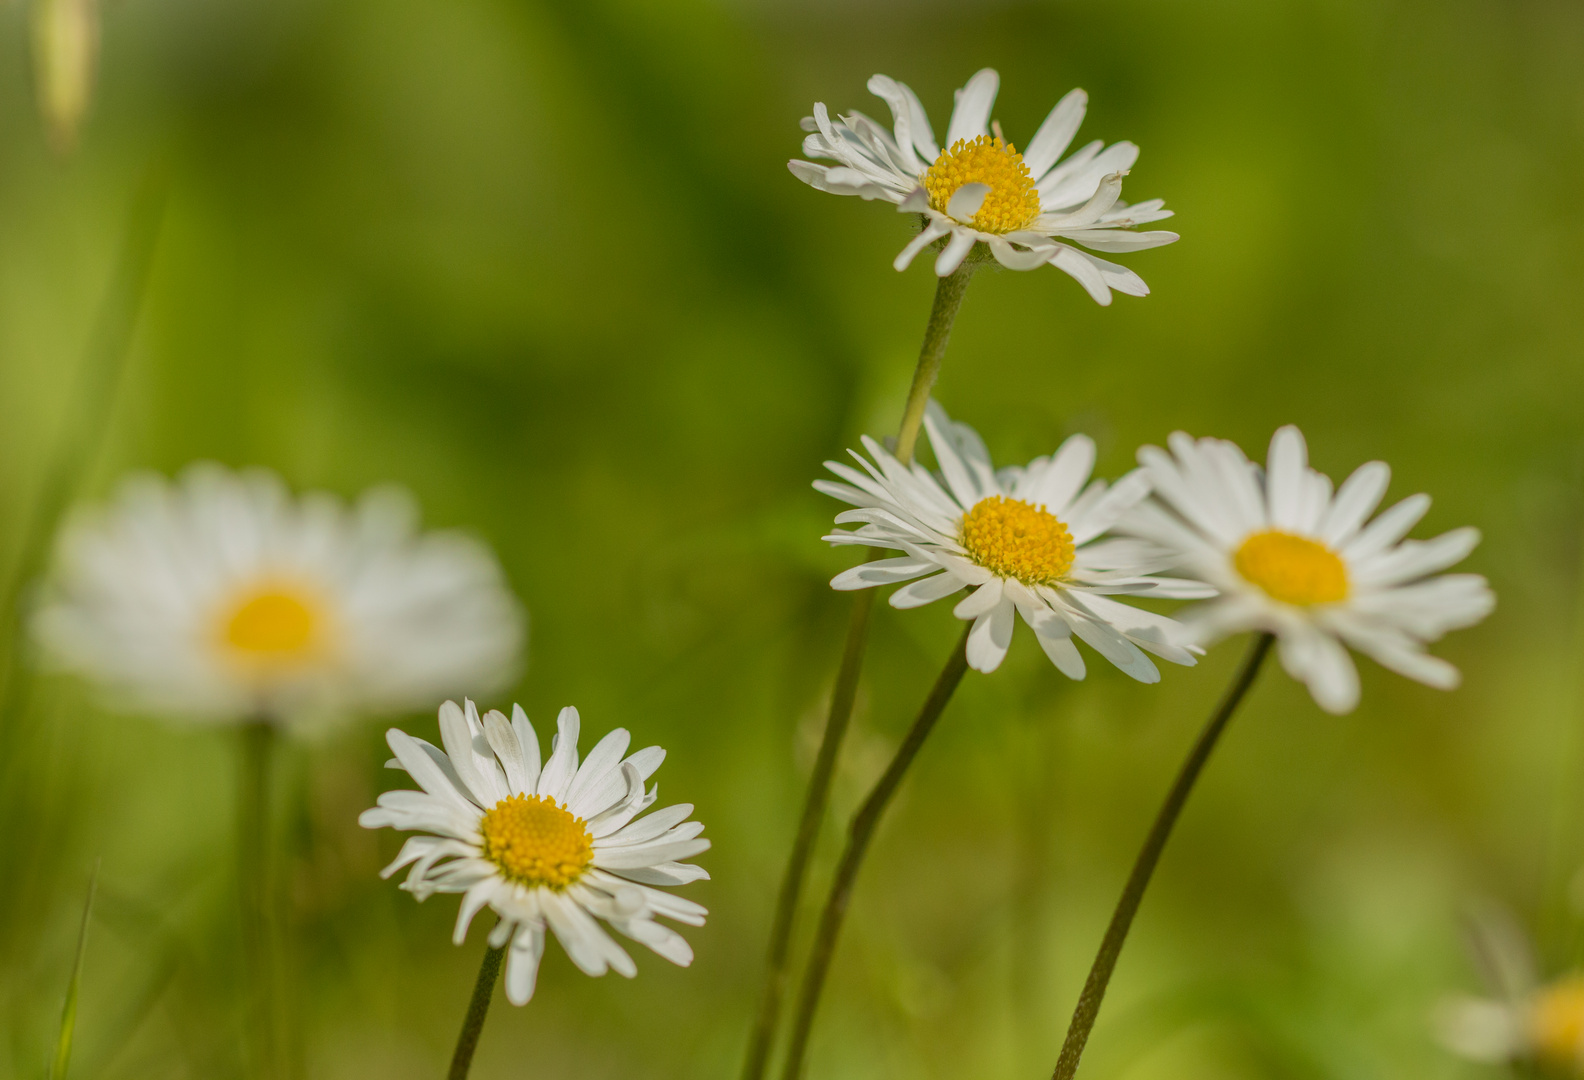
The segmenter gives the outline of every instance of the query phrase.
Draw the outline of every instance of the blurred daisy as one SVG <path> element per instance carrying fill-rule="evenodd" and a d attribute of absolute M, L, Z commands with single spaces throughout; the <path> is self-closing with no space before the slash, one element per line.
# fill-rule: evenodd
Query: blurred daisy
<path fill-rule="evenodd" d="M 905 467 L 870 437 L 862 440 L 873 462 L 852 451 L 862 471 L 831 461 L 825 465 L 844 482 L 815 481 L 816 489 L 859 508 L 837 515 L 836 524 L 858 523 L 862 527 L 825 536 L 828 542 L 901 550 L 905 555 L 858 565 L 832 579 L 834 589 L 851 590 L 909 581 L 889 598 L 897 609 L 920 606 L 970 587 L 973 591 L 953 608 L 957 618 L 974 621 L 967 648 L 969 666 L 984 673 L 996 670 L 1009 648 L 1016 613 L 1027 623 L 1056 667 L 1074 680 L 1084 678 L 1085 664 L 1071 637 L 1076 636 L 1130 676 L 1143 682 L 1159 682 L 1159 672 L 1141 648 L 1177 664 L 1194 664 L 1182 627 L 1171 619 L 1109 599 L 1112 593 L 1186 599 L 1214 594 L 1196 582 L 1150 576 L 1172 564 L 1167 552 L 1133 538 L 1100 539 L 1118 518 L 1148 495 L 1148 482 L 1136 471 L 1109 488 L 1104 481 L 1088 482 L 1095 458 L 1095 444 L 1084 435 L 1071 436 L 1053 456 L 1037 458 L 1026 466 L 995 470 L 982 440 L 968 425 L 951 421 L 939 405 L 931 401 L 923 424 L 941 470 L 939 478 L 917 463 Z"/>
<path fill-rule="evenodd" d="M 643 786 L 666 756 L 660 747 L 648 747 L 624 758 L 631 738 L 624 728 L 610 732 L 578 763 L 579 714 L 573 707 L 561 710 L 550 756 L 542 765 L 537 735 L 522 709 L 514 705 L 512 721 L 493 709 L 481 718 L 471 700 L 464 709 L 448 701 L 438 713 L 444 751 L 393 728 L 386 737 L 397 758 L 389 765 L 406 770 L 424 791 L 388 791 L 358 820 L 366 828 L 392 827 L 431 834 L 411 837 L 383 876 L 413 865 L 402 887 L 422 900 L 437 892 L 463 894 L 453 939 L 461 945 L 474 916 L 487 904 L 500 917 L 488 940 L 493 948 L 510 944 L 505 977 L 508 1000 L 522 1006 L 532 997 L 548 926 L 579 969 L 595 977 L 610 969 L 630 978 L 637 973 L 632 959 L 599 925 L 596 918 L 676 964 L 687 967 L 694 955 L 684 938 L 654 919 L 659 915 L 690 926 L 704 925 L 704 907 L 650 886 L 676 886 L 709 877 L 703 869 L 680 861 L 709 849 L 702 823 L 686 821 L 694 807 L 680 803 L 639 818 L 657 799 L 656 789 Z"/>
<path fill-rule="evenodd" d="M 1168 231 L 1135 231 L 1133 227 L 1172 216 L 1158 199 L 1130 206 L 1119 199 L 1123 178 L 1139 156 L 1136 144 L 1092 141 L 1058 164 L 1085 116 L 1088 95 L 1075 88 L 1058 103 L 1020 154 L 990 119 L 999 83 L 998 73 L 989 68 L 977 72 L 957 94 L 943 150 L 938 146 L 923 107 L 910 87 L 882 75 L 872 77 L 867 87 L 890 106 L 894 121 L 891 131 L 858 112 L 832 120 L 823 102 L 803 122 L 805 155 L 838 163 L 828 166 L 794 158 L 788 165 L 795 176 L 821 191 L 892 202 L 903 212 L 922 214 L 923 231 L 895 258 L 894 267 L 904 270 L 925 247 L 945 239 L 933 269 L 942 278 L 956 271 L 977 243 L 983 243 L 1002 266 L 1025 271 L 1050 263 L 1074 277 L 1101 305 L 1110 303 L 1112 290 L 1142 297 L 1149 289 L 1133 271 L 1077 249 L 1073 244 L 1108 253 L 1134 251 L 1174 242 L 1179 235 Z"/>
<path fill-rule="evenodd" d="M 1504 913 L 1488 912 L 1472 926 L 1476 959 L 1492 992 L 1492 997 L 1458 996 L 1442 1002 L 1436 1010 L 1433 1023 L 1441 1042 L 1456 1054 L 1473 1060 L 1495 1064 L 1524 1062 L 1534 1065 L 1546 1075 L 1584 1077 L 1584 975 L 1576 972 L 1543 984 L 1538 979 L 1532 949 L 1520 928 Z"/>
<path fill-rule="evenodd" d="M 1351 711 L 1360 696 L 1357 673 L 1344 643 L 1397 672 L 1436 688 L 1451 689 L 1460 681 L 1457 669 L 1423 649 L 1447 631 L 1476 623 L 1492 610 L 1495 600 L 1483 577 L 1471 574 L 1429 576 L 1462 560 L 1478 544 L 1479 531 L 1465 526 L 1428 541 L 1402 540 L 1431 505 L 1428 495 L 1413 495 L 1369 521 L 1387 488 L 1391 470 L 1381 461 L 1364 464 L 1333 495 L 1331 479 L 1307 466 L 1306 443 L 1297 428 L 1288 426 L 1276 431 L 1263 473 L 1232 442 L 1173 434 L 1170 453 L 1151 446 L 1138 454 L 1158 500 L 1139 505 L 1120 528 L 1173 550 L 1185 572 L 1218 587 L 1222 596 L 1183 614 L 1204 646 L 1228 634 L 1255 628 L 1278 635 L 1284 669 L 1307 685 L 1319 706 L 1335 714 Z"/>
<path fill-rule="evenodd" d="M 502 686 L 515 674 L 523 639 L 523 615 L 488 548 L 455 532 L 418 532 L 416 505 L 402 490 L 372 489 L 351 508 L 324 492 L 293 498 L 276 475 L 262 470 L 235 472 L 200 463 L 173 482 L 148 474 L 125 480 L 110 506 L 83 513 L 62 531 L 54 583 L 33 625 L 49 662 L 92 678 L 114 705 L 214 721 L 287 720 L 325 712 L 402 710 L 428 706 L 464 685 Z"/>

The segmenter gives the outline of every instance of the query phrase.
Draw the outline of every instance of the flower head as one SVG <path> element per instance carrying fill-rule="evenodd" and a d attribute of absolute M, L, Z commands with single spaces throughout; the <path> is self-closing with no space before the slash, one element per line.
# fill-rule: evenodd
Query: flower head
<path fill-rule="evenodd" d="M 1528 1063 L 1543 1076 L 1584 1077 L 1584 973 L 1575 971 L 1541 983 L 1531 943 L 1510 915 L 1498 909 L 1482 912 L 1470 927 L 1476 960 L 1489 986 L 1491 997 L 1459 995 L 1440 1002 L 1434 1016 L 1436 1032 L 1443 1044 L 1461 1057 L 1489 1063 Z"/>
<path fill-rule="evenodd" d="M 694 807 L 681 803 L 638 817 L 656 802 L 657 790 L 644 784 L 665 758 L 661 747 L 649 747 L 627 756 L 630 734 L 619 728 L 606 735 L 579 763 L 579 714 L 575 708 L 561 710 L 550 757 L 542 763 L 537 735 L 521 707 L 514 706 L 511 721 L 494 709 L 481 717 L 472 701 L 463 708 L 448 700 L 438 713 L 444 750 L 392 728 L 386 737 L 397 759 L 389 765 L 406 770 L 423 791 L 387 791 L 358 819 L 365 828 L 389 827 L 426 834 L 409 838 L 383 877 L 412 865 L 402 887 L 422 900 L 437 892 L 463 894 L 453 939 L 461 945 L 474 916 L 487 905 L 500 917 L 489 938 L 492 948 L 510 944 L 506 969 L 507 999 L 520 1006 L 531 999 L 548 927 L 576 966 L 593 977 L 612 969 L 630 978 L 637 972 L 631 957 L 599 926 L 596 918 L 676 964 L 687 967 L 694 955 L 684 938 L 654 919 L 658 915 L 687 925 L 702 926 L 707 912 L 702 906 L 651 886 L 676 886 L 708 877 L 704 869 L 678 861 L 708 850 L 701 823 L 687 821 Z"/>
<path fill-rule="evenodd" d="M 1161 549 L 1135 539 L 1101 539 L 1118 517 L 1148 495 L 1148 484 L 1137 471 L 1109 488 L 1104 481 L 1089 482 L 1095 456 L 1094 442 L 1079 434 L 1068 439 L 1054 455 L 996 471 L 979 435 L 931 402 L 923 424 L 941 470 L 939 478 L 917 462 L 906 467 L 868 436 L 863 441 L 872 461 L 853 453 L 862 471 L 833 461 L 825 464 L 844 482 L 816 481 L 815 488 L 859 508 L 838 515 L 837 524 L 858 523 L 861 528 L 829 534 L 827 542 L 899 549 L 905 555 L 858 565 L 834 578 L 831 586 L 842 591 L 910 581 L 889 599 L 897 609 L 919 606 L 968 588 L 974 591 L 955 606 L 954 615 L 975 621 L 968 642 L 969 665 L 983 673 L 997 669 L 1009 647 L 1016 613 L 1023 617 L 1056 667 L 1071 678 L 1082 679 L 1086 666 L 1072 639 L 1075 635 L 1130 676 L 1147 683 L 1159 681 L 1159 672 L 1141 648 L 1178 664 L 1194 664 L 1183 629 L 1172 619 L 1109 599 L 1115 593 L 1180 598 L 1209 596 L 1213 591 L 1197 583 L 1150 576 L 1171 564 Z"/>
<path fill-rule="evenodd" d="M 350 508 L 323 492 L 293 498 L 278 477 L 261 469 L 234 473 L 209 464 L 192 466 L 175 483 L 147 474 L 126 480 L 111 505 L 82 514 L 62 531 L 54 582 L 33 626 L 50 662 L 92 678 L 115 705 L 218 721 L 264 718 L 280 721 L 331 711 L 393 711 L 427 705 L 462 685 L 502 686 L 515 672 L 523 638 L 523 616 L 490 550 L 470 538 L 450 532 L 419 533 L 415 502 L 399 489 L 373 489 Z"/>
<path fill-rule="evenodd" d="M 1276 431 L 1263 473 L 1231 442 L 1173 434 L 1168 452 L 1152 446 L 1141 449 L 1138 456 L 1159 500 L 1139 505 L 1118 527 L 1174 551 L 1184 571 L 1220 589 L 1221 597 L 1182 613 L 1204 645 L 1231 633 L 1255 628 L 1277 634 L 1284 668 L 1307 685 L 1319 706 L 1336 714 L 1352 710 L 1359 697 L 1358 675 L 1344 645 L 1351 646 L 1400 674 L 1446 690 L 1458 684 L 1458 670 L 1423 649 L 1449 630 L 1474 624 L 1491 611 L 1495 600 L 1483 577 L 1471 574 L 1429 576 L 1462 560 L 1479 542 L 1478 530 L 1462 527 L 1427 542 L 1402 539 L 1430 507 L 1428 495 L 1412 495 L 1370 521 L 1387 487 L 1391 470 L 1381 461 L 1363 465 L 1333 494 L 1331 479 L 1308 467 L 1306 444 L 1297 427 Z"/>
<path fill-rule="evenodd" d="M 1085 116 L 1088 95 L 1073 89 L 1054 108 L 1021 154 L 989 119 L 1000 79 L 992 68 L 977 72 L 957 94 L 944 148 L 938 147 L 925 111 L 910 87 L 879 74 L 869 80 L 869 90 L 889 104 L 894 120 L 890 131 L 859 112 L 832 119 L 822 102 L 804 122 L 806 156 L 837 162 L 829 166 L 794 158 L 788 166 L 799 179 L 822 191 L 890 202 L 904 212 L 921 214 L 924 229 L 897 257 L 893 265 L 901 271 L 929 244 L 945 240 L 934 269 L 942 278 L 956 271 L 978 242 L 1002 265 L 1020 271 L 1052 263 L 1076 279 L 1098 303 L 1109 304 L 1112 290 L 1144 296 L 1149 289 L 1133 271 L 1079 250 L 1073 244 L 1104 252 L 1127 252 L 1163 245 L 1179 239 L 1172 231 L 1138 231 L 1133 227 L 1172 216 L 1159 199 L 1130 206 L 1119 199 L 1122 180 L 1139 155 L 1135 144 L 1091 142 L 1058 164 Z"/>

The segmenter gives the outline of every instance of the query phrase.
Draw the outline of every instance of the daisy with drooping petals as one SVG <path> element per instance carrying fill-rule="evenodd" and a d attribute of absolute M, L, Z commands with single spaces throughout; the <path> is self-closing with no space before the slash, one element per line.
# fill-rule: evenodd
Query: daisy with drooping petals
<path fill-rule="evenodd" d="M 909 581 L 889 598 L 893 607 L 912 608 L 972 588 L 953 610 L 958 618 L 975 621 L 967 645 L 968 665 L 984 673 L 996 670 L 1010 646 L 1015 614 L 1023 617 L 1056 667 L 1071 678 L 1083 679 L 1086 665 L 1071 638 L 1075 635 L 1131 677 L 1150 684 L 1159 680 L 1159 671 L 1141 649 L 1186 666 L 1195 663 L 1182 628 L 1172 619 L 1109 599 L 1115 593 L 1174 598 L 1206 597 L 1214 591 L 1196 582 L 1151 576 L 1172 564 L 1153 544 L 1130 538 L 1101 539 L 1119 516 L 1148 495 L 1148 482 L 1136 471 L 1109 488 L 1104 481 L 1089 482 L 1096 452 L 1092 439 L 1075 434 L 1054 455 L 996 471 L 981 438 L 968 425 L 951 421 L 939 405 L 931 401 L 923 424 L 942 472 L 939 478 L 917 463 L 905 467 L 870 437 L 863 440 L 872 461 L 852 452 L 863 471 L 832 461 L 825 465 L 845 482 L 815 481 L 815 488 L 859 508 L 838 515 L 837 524 L 859 523 L 862 527 L 825 536 L 828 542 L 897 549 L 905 555 L 858 565 L 832 579 L 834 589 L 850 590 Z"/>
<path fill-rule="evenodd" d="M 480 717 L 471 700 L 464 709 L 449 701 L 438 712 L 443 750 L 393 728 L 387 736 L 396 761 L 424 790 L 386 792 L 358 819 L 365 828 L 389 827 L 426 833 L 409 839 L 383 877 L 412 864 L 403 887 L 421 900 L 437 892 L 463 894 L 453 940 L 460 945 L 474 916 L 487 905 L 500 917 L 488 940 L 494 949 L 507 946 L 506 988 L 508 999 L 519 1006 L 531 999 L 548 927 L 576 966 L 593 977 L 612 969 L 629 978 L 637 972 L 631 957 L 596 923 L 596 918 L 676 964 L 687 967 L 694 955 L 684 938 L 654 919 L 657 915 L 688 925 L 704 925 L 704 907 L 651 886 L 677 886 L 709 877 L 700 867 L 680 861 L 709 849 L 702 823 L 686 821 L 694 807 L 681 803 L 638 817 L 657 800 L 656 788 L 644 785 L 666 756 L 660 747 L 648 747 L 628 756 L 629 732 L 619 728 L 604 737 L 579 764 L 577 709 L 562 709 L 550 756 L 542 765 L 537 735 L 521 707 L 514 706 L 512 720 L 493 710 Z"/>
<path fill-rule="evenodd" d="M 1307 685 L 1317 704 L 1331 713 L 1353 710 L 1360 696 L 1357 672 L 1344 645 L 1351 646 L 1398 673 L 1436 688 L 1451 689 L 1460 681 L 1457 669 L 1424 649 L 1448 631 L 1477 623 L 1494 608 L 1494 598 L 1483 576 L 1468 573 L 1430 577 L 1462 560 L 1479 542 L 1478 530 L 1465 526 L 1428 541 L 1402 539 L 1431 505 L 1428 495 L 1411 495 L 1370 521 L 1387 488 L 1391 469 L 1381 461 L 1364 464 L 1333 494 L 1331 479 L 1308 467 L 1306 443 L 1296 426 L 1276 431 L 1263 473 L 1231 442 L 1176 433 L 1169 440 L 1171 452 L 1145 446 L 1138 456 L 1159 501 L 1140 504 L 1118 527 L 1174 551 L 1184 571 L 1217 587 L 1222 596 L 1182 614 L 1203 646 L 1230 633 L 1253 629 L 1277 635 L 1284 669 Z"/>
<path fill-rule="evenodd" d="M 894 260 L 895 269 L 904 270 L 925 246 L 946 239 L 933 268 L 943 278 L 956 271 L 977 243 L 984 243 L 997 262 L 1011 270 L 1030 270 L 1049 263 L 1071 275 L 1101 304 L 1110 304 L 1112 289 L 1136 297 L 1150 290 L 1132 270 L 1079 250 L 1074 244 L 1106 253 L 1135 251 L 1171 243 L 1179 237 L 1170 231 L 1136 231 L 1133 227 L 1172 216 L 1158 199 L 1130 206 L 1119 199 L 1123 178 L 1139 156 L 1136 144 L 1091 142 L 1058 164 L 1087 112 L 1087 94 L 1075 89 L 1062 98 L 1020 154 L 990 118 L 1000 79 L 993 69 L 983 69 L 958 91 L 943 150 L 937 146 L 926 112 L 910 87 L 880 74 L 870 79 L 868 89 L 888 103 L 894 119 L 891 131 L 858 112 L 832 120 L 822 102 L 804 122 L 806 156 L 836 161 L 831 167 L 796 158 L 788 163 L 793 175 L 821 191 L 887 201 L 923 218 L 923 230 Z"/>
<path fill-rule="evenodd" d="M 468 685 L 504 686 L 517 668 L 523 637 L 523 615 L 489 549 L 454 532 L 419 532 L 414 500 L 396 488 L 371 489 L 351 508 L 324 492 L 294 498 L 276 475 L 263 470 L 232 472 L 210 463 L 189 467 L 176 482 L 141 474 L 125 481 L 111 506 L 81 515 L 62 531 L 54 583 L 33 625 L 49 662 L 94 679 L 114 705 L 214 721 L 276 721 L 335 712 L 395 711 L 422 706 Z"/>

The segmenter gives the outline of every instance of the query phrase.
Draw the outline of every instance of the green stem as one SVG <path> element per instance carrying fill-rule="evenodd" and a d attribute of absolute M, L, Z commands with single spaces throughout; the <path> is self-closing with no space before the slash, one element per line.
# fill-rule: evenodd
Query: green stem
<path fill-rule="evenodd" d="M 243 969 L 249 1075 L 265 1080 L 274 1080 L 279 1074 L 279 1042 L 276 1021 L 277 997 L 273 909 L 273 850 L 269 799 L 275 731 L 268 720 L 254 720 L 240 728 L 237 822 L 237 880 L 241 910 Z"/>
<path fill-rule="evenodd" d="M 0 594 L 0 618 L 9 623 L 4 688 L 0 695 L 0 725 L 9 729 L 26 701 L 25 670 L 20 658 L 26 636 L 21 625 L 23 591 L 43 571 L 61 516 L 102 443 L 123 375 L 162 220 L 168 182 L 164 164 L 157 160 L 146 169 L 130 206 L 125 233 L 76 378 L 72 417 L 60 435 L 46 470 L 20 546 L 16 563 Z"/>
<path fill-rule="evenodd" d="M 819 924 L 806 971 L 782 1075 L 785 1080 L 797 1080 L 801 1075 L 808 1043 L 826 977 L 857 876 L 879 822 L 909 768 L 967 670 L 966 646 L 972 623 L 965 630 L 890 764 L 857 812 L 850 827 L 848 842 L 837 868 Z"/>
<path fill-rule="evenodd" d="M 488 948 L 484 956 L 454 1053 L 447 1080 L 466 1080 L 487 1015 L 506 949 L 505 945 Z"/>
<path fill-rule="evenodd" d="M 788 963 L 793 926 L 807 872 L 826 809 L 840 748 L 850 721 L 866 645 L 868 626 L 875 598 L 874 589 L 864 589 L 854 597 L 847 636 L 824 731 L 807 792 L 799 827 L 786 867 L 774 917 L 767 976 L 743 1074 L 746 1080 L 760 1080 L 766 1069 L 789 977 Z"/>
<path fill-rule="evenodd" d="M 949 277 L 939 279 L 930 317 L 906 404 L 894 452 L 898 460 L 904 464 L 911 463 L 925 410 L 944 358 L 954 321 L 977 263 L 970 257 Z"/>
<path fill-rule="evenodd" d="M 745 1080 L 761 1080 L 767 1069 L 789 977 L 789 952 L 801 895 L 826 811 L 840 750 L 849 726 L 866 647 L 875 590 L 866 588 L 855 595 L 845 642 L 825 726 L 774 912 L 765 980 L 742 1074 Z M 975 263 L 967 260 L 957 272 L 939 281 L 896 442 L 895 455 L 905 464 L 911 462 L 923 415 L 945 354 L 951 330 Z M 879 551 L 870 551 L 870 559 L 882 557 Z"/>
<path fill-rule="evenodd" d="M 1053 1080 L 1073 1080 L 1126 937 L 1161 854 L 1198 777 L 1228 722 L 1252 685 L 1275 639 L 1271 634 L 1260 632 L 1255 638 L 1241 666 L 1186 759 L 1141 848 L 1086 981 L 1053 1074 Z"/>

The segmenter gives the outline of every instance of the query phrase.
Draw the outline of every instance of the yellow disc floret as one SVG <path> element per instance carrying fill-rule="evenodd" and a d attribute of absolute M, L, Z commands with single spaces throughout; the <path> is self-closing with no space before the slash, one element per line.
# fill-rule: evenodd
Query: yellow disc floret
<path fill-rule="evenodd" d="M 991 189 L 970 223 L 983 232 L 1002 234 L 1025 228 L 1041 213 L 1040 198 L 1033 178 L 1020 153 L 998 137 L 982 135 L 972 140 L 959 140 L 941 154 L 925 174 L 923 181 L 933 209 L 944 214 L 952 197 L 961 186 L 970 183 L 985 184 Z"/>
<path fill-rule="evenodd" d="M 1349 586 L 1346 566 L 1338 555 L 1320 542 L 1280 530 L 1267 530 L 1249 535 L 1234 554 L 1234 565 L 1240 575 L 1278 601 L 1303 606 L 1340 602 L 1348 596 Z"/>
<path fill-rule="evenodd" d="M 585 822 L 544 795 L 513 795 L 499 802 L 481 818 L 479 829 L 483 842 L 483 855 L 498 866 L 506 878 L 528 886 L 542 886 L 557 890 L 563 889 L 579 880 L 590 867 L 593 857 L 593 841 Z"/>
<path fill-rule="evenodd" d="M 1538 992 L 1533 999 L 1530 1017 L 1530 1036 L 1536 1058 L 1551 1065 L 1578 1069 L 1584 1065 L 1584 977 L 1571 976 L 1553 983 Z"/>
<path fill-rule="evenodd" d="M 223 638 L 233 649 L 260 659 L 285 659 L 306 651 L 314 641 L 318 621 L 312 606 L 300 596 L 286 590 L 268 589 L 250 594 L 239 603 L 224 622 Z"/>
<path fill-rule="evenodd" d="M 1014 578 L 1026 584 L 1049 584 L 1063 579 L 1073 565 L 1075 550 L 1071 535 L 1065 524 L 1042 507 L 998 495 L 982 499 L 963 518 L 960 528 L 960 541 L 973 561 L 1001 577 Z"/>

